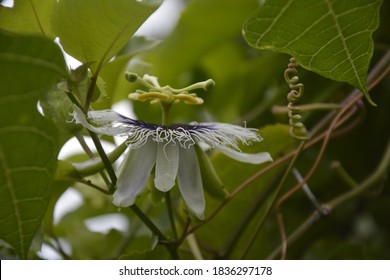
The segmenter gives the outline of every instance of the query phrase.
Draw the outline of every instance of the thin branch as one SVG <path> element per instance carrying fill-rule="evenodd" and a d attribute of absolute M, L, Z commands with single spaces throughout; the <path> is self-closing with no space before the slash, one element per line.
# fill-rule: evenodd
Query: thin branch
<path fill-rule="evenodd" d="M 358 96 L 356 98 L 351 100 L 349 104 L 348 104 L 340 110 L 333 120 L 331 124 L 326 132 L 322 145 L 315 161 L 311 168 L 303 180 L 302 180 L 287 192 L 281 196 L 277 203 L 277 219 L 280 231 L 282 244 L 282 248 L 281 259 L 285 259 L 286 254 L 287 250 L 287 237 L 284 225 L 283 218 L 281 211 L 281 207 L 283 203 L 303 186 L 312 176 L 317 169 L 321 161 L 324 154 L 332 133 L 340 119 L 343 115 L 355 102 L 362 97 Z"/>
<path fill-rule="evenodd" d="M 306 195 L 309 200 L 316 209 L 320 211 L 321 209 L 321 205 L 313 193 L 310 189 L 307 183 L 305 183 L 302 185 L 302 189 Z M 293 168 L 292 171 L 293 174 L 298 182 L 300 182 L 304 180 L 301 175 L 297 168 Z"/>
<path fill-rule="evenodd" d="M 173 236 L 176 241 L 178 237 L 176 227 L 175 220 L 173 212 L 173 208 L 171 196 L 170 192 L 168 191 L 169 192 L 165 192 L 165 197 L 167 210 Z"/>
<path fill-rule="evenodd" d="M 331 123 L 325 134 L 323 143 L 319 153 L 314 164 L 302 182 L 293 187 L 292 189 L 283 196 L 278 203 L 279 208 L 283 202 L 302 186 L 312 176 L 318 165 L 325 151 L 326 147 L 334 129 L 336 128 L 338 123 L 341 123 L 340 119 L 347 119 L 350 117 L 342 118 L 344 113 L 350 108 L 354 105 L 361 101 L 363 94 L 355 90 L 341 103 L 344 104 L 343 109 L 338 112 Z M 390 65 L 388 64 L 390 60 L 390 51 L 385 53 L 385 54 L 379 62 L 373 69 L 370 73 L 368 77 L 369 83 L 370 81 L 369 90 L 370 90 L 375 86 L 389 73 L 390 69 Z M 284 229 L 282 217 L 278 214 L 278 222 L 280 229 L 282 237 L 282 243 L 280 247 L 282 259 L 285 256 L 287 244 L 288 244 Z M 332 113 L 322 120 L 319 125 L 323 125 L 324 120 L 328 120 Z M 311 219 L 318 218 L 318 215 L 312 215 Z M 315 133 L 312 130 L 311 133 Z M 306 226 L 306 223 L 302 224 Z M 385 69 L 382 71 L 383 67 Z M 323 214 L 318 211 L 318 213 Z M 355 188 L 355 190 L 359 188 Z"/>
<path fill-rule="evenodd" d="M 347 202 L 360 196 L 365 193 L 369 189 L 385 180 L 387 175 L 390 170 L 390 138 L 388 142 L 383 156 L 375 171 L 366 179 L 358 186 L 343 194 L 342 194 L 326 203 L 324 205 L 329 211 L 333 211 Z M 323 217 L 322 213 L 320 211 L 316 210 L 287 238 L 287 244 L 291 245 L 293 243 L 301 237 L 315 224 Z M 268 259 L 274 259 L 281 253 L 282 249 L 282 244 L 269 255 Z"/>
<path fill-rule="evenodd" d="M 361 100 L 362 94 L 360 93 L 353 98 L 338 112 L 328 128 L 326 133 L 319 153 L 317 156 L 316 160 L 310 170 L 302 181 L 300 182 L 284 195 L 280 199 L 277 204 L 277 209 L 280 209 L 277 212 L 277 218 L 282 240 L 281 258 L 284 259 L 286 255 L 287 247 L 287 238 L 284 226 L 283 217 L 280 210 L 282 204 L 285 201 L 308 181 L 314 173 L 318 166 L 324 154 L 329 141 L 333 131 L 337 126 L 337 124 L 344 114 L 357 103 Z M 373 82 L 376 86 L 378 79 Z M 389 71 L 390 67 L 387 67 L 386 71 Z M 383 73 L 380 77 L 384 77 Z"/>
<path fill-rule="evenodd" d="M 96 159 L 95 155 L 93 153 L 87 144 L 83 136 L 80 132 L 76 132 L 75 135 L 76 138 L 84 151 L 90 158 L 91 159 Z M 111 184 L 106 175 L 103 171 L 103 167 L 101 170 L 99 170 L 100 175 L 105 183 L 107 185 Z"/>
<path fill-rule="evenodd" d="M 332 110 L 338 110 L 344 107 L 340 104 L 320 103 L 314 103 L 312 104 L 306 104 L 297 106 L 300 110 L 301 112 L 310 111 L 327 110 L 325 111 Z M 286 106 L 273 106 L 271 110 L 272 110 L 272 113 L 277 114 L 284 114 L 289 112 L 289 108 Z"/>
<path fill-rule="evenodd" d="M 117 179 L 115 172 L 109 159 L 108 158 L 106 153 L 97 135 L 93 132 L 88 130 L 89 133 L 98 153 L 103 163 L 110 178 L 111 182 L 112 183 L 108 184 L 109 191 L 113 192 L 115 188 Z"/>
<path fill-rule="evenodd" d="M 342 166 L 340 162 L 338 161 L 336 161 L 331 164 L 331 169 L 336 172 L 337 175 L 351 188 L 356 188 L 358 187 L 358 183 L 352 178 Z"/>
<path fill-rule="evenodd" d="M 164 245 L 171 255 L 172 259 L 180 259 L 180 258 L 177 252 L 177 245 L 166 238 L 165 236 L 159 229 L 146 215 L 143 211 L 134 204 L 130 206 L 130 209 L 136 214 L 139 219 L 141 219 L 144 224 L 150 229 L 153 234 L 157 236 L 160 244 Z"/>
<path fill-rule="evenodd" d="M 192 233 L 210 221 L 240 192 L 247 186 L 265 173 L 293 157 L 294 157 L 298 150 L 297 148 L 289 153 L 269 164 L 247 179 L 240 185 L 204 220 L 189 230 L 188 233 Z M 369 91 L 379 82 L 379 79 L 383 79 L 390 71 L 390 49 L 384 55 L 372 69 L 368 75 Z M 309 141 L 305 144 L 304 149 L 305 150 L 317 143 L 323 139 L 332 135 L 332 131 L 329 136 L 329 130 L 315 136 L 321 129 L 326 124 L 334 117 L 336 112 L 332 111 L 327 114 L 323 119 L 318 122 L 316 126 L 311 129 L 308 135 Z M 352 104 L 351 100 L 355 102 L 363 97 L 362 93 L 355 89 L 351 93 L 351 94 L 340 103 L 341 105 Z M 344 116 L 337 121 L 333 128 L 334 129 L 338 127 L 349 119 Z"/>

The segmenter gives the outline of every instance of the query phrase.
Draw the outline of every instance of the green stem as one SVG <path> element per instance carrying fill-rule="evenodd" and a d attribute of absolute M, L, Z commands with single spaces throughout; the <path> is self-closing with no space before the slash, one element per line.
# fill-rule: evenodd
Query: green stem
<path fill-rule="evenodd" d="M 76 133 L 75 136 L 76 138 L 79 142 L 83 149 L 90 158 L 94 158 L 94 156 L 92 152 L 86 143 L 83 137 L 78 133 Z M 82 110 L 84 109 L 78 100 L 74 95 L 72 92 L 66 92 L 66 93 L 68 97 L 72 102 L 74 104 L 80 108 Z M 100 172 L 101 175 L 107 186 L 110 186 L 110 183 L 107 178 L 105 173 L 103 173 L 102 169 L 96 172 Z M 109 191 L 113 191 L 114 190 L 109 187 Z"/>
<path fill-rule="evenodd" d="M 83 108 L 81 104 L 77 98 L 76 98 L 72 92 L 70 92 L 66 91 L 66 93 L 68 97 L 71 101 L 71 102 L 77 106 L 82 110 L 83 110 Z"/>
<path fill-rule="evenodd" d="M 340 162 L 336 161 L 338 162 L 333 162 L 331 165 L 331 167 L 336 173 L 349 187 L 353 188 L 357 188 L 358 186 L 358 184 L 342 166 Z"/>
<path fill-rule="evenodd" d="M 173 211 L 173 207 L 170 193 L 169 191 L 165 193 L 165 197 L 166 201 L 168 215 L 172 231 L 175 241 L 178 237 L 176 228 L 174 216 Z"/>
<path fill-rule="evenodd" d="M 167 240 L 167 239 L 164 235 L 152 221 L 147 217 L 143 211 L 134 204 L 130 206 L 131 209 L 142 221 L 153 233 L 155 235 L 159 237 L 159 240 Z"/>
<path fill-rule="evenodd" d="M 87 115 L 89 108 L 89 107 L 91 103 L 94 91 L 96 86 L 99 70 L 97 70 L 95 74 L 91 77 L 91 82 L 89 87 L 88 90 L 85 102 L 84 111 L 85 114 Z"/>
<path fill-rule="evenodd" d="M 80 179 L 75 181 L 72 179 L 71 178 L 70 182 L 77 182 L 83 184 L 92 188 L 107 195 L 111 195 L 113 193 L 100 187 L 88 180 Z"/>
<path fill-rule="evenodd" d="M 108 186 L 108 191 L 112 193 L 114 192 L 117 178 L 114 170 L 105 152 L 97 135 L 93 132 L 88 130 L 91 137 L 102 161 L 107 171 L 111 181 L 111 183 L 110 183 L 102 172 L 102 176 Z M 83 110 L 83 108 L 74 95 L 70 92 L 66 92 L 67 95 L 73 103 L 77 106 L 82 110 Z M 89 147 L 88 149 L 87 147 L 86 152 L 88 155 Z M 87 110 L 88 107 L 84 107 L 84 111 Z M 91 85 L 89 89 L 94 86 L 91 83 Z M 83 146 L 82 141 L 81 144 Z"/>
<path fill-rule="evenodd" d="M 78 141 L 85 152 L 91 159 L 91 160 L 95 160 L 96 159 L 93 153 L 90 149 L 81 133 L 77 132 L 76 132 L 75 136 Z M 104 168 L 98 171 L 100 174 L 103 180 L 107 186 L 110 185 L 110 182 L 106 175 L 103 171 Z"/>
<path fill-rule="evenodd" d="M 379 183 L 385 179 L 390 169 L 390 139 L 389 139 L 382 159 L 377 168 L 372 175 L 365 180 L 358 186 L 352 189 L 348 192 L 342 195 L 341 195 L 327 203 L 326 204 L 332 209 L 337 207 L 354 198 L 359 196 L 366 191 L 371 187 Z"/>
<path fill-rule="evenodd" d="M 110 178 L 111 182 L 112 183 L 108 185 L 109 191 L 114 191 L 116 184 L 117 178 L 114 170 L 109 159 L 108 158 L 98 137 L 94 132 L 88 130 L 92 140 L 105 167 Z"/>
<path fill-rule="evenodd" d="M 130 206 L 131 210 L 137 215 L 139 219 L 141 219 L 144 224 L 150 229 L 152 233 L 158 237 L 160 244 L 164 245 L 171 255 L 172 259 L 180 259 L 180 258 L 177 252 L 176 245 L 176 244 L 168 240 L 165 236 L 153 222 L 146 216 L 144 212 L 134 204 Z"/>

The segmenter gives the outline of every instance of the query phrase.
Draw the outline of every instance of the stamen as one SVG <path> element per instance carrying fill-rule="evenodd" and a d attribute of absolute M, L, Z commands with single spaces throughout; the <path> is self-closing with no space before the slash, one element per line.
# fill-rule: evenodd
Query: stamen
<path fill-rule="evenodd" d="M 142 77 L 141 77 L 134 73 L 126 72 L 125 77 L 130 83 L 136 82 L 140 83 L 149 89 L 150 91 L 138 90 L 128 95 L 129 99 L 143 102 L 148 100 L 152 103 L 158 103 L 173 104 L 182 101 L 187 104 L 194 105 L 200 105 L 204 102 L 202 98 L 198 97 L 196 93 L 191 93 L 190 91 L 198 89 L 202 89 L 207 91 L 214 87 L 215 83 L 214 81 L 210 79 L 202 82 L 195 83 L 189 86 L 180 89 L 176 89 L 168 85 L 164 86 L 161 86 L 158 81 L 157 77 L 148 75 L 146 74 Z"/>

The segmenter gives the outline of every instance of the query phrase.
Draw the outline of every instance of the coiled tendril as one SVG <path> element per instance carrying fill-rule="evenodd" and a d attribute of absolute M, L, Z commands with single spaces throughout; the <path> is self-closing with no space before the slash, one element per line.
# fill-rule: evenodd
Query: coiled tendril
<path fill-rule="evenodd" d="M 303 94 L 304 90 L 304 85 L 301 83 L 299 83 L 299 77 L 296 75 L 298 72 L 297 68 L 299 65 L 294 57 L 292 57 L 288 66 L 284 73 L 285 81 L 289 84 L 290 90 L 287 96 L 288 104 L 288 113 L 290 128 L 290 134 L 294 137 L 301 140 L 307 140 L 307 131 L 305 125 L 300 121 L 302 117 L 300 114 L 301 112 L 301 108 L 295 105 L 296 103 Z"/>

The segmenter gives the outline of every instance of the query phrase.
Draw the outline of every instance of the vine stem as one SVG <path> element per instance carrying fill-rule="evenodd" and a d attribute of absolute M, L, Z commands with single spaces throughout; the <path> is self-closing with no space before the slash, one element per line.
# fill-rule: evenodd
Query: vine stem
<path fill-rule="evenodd" d="M 233 190 L 225 200 L 221 202 L 219 206 L 204 220 L 200 223 L 194 226 L 188 230 L 188 233 L 193 233 L 205 224 L 206 224 L 216 217 L 219 212 L 233 199 L 244 189 L 251 183 L 253 182 L 264 174 L 292 158 L 293 158 L 298 151 L 298 148 L 289 153 L 275 160 L 261 169 L 250 177 L 241 183 L 237 188 Z M 305 150 L 313 146 L 322 140 L 325 137 L 326 133 L 325 131 L 317 136 L 309 139 L 311 140 L 306 141 L 305 145 L 303 149 Z M 345 122 L 346 118 L 343 118 L 338 122 L 336 127 L 340 126 L 341 124 Z"/>
<path fill-rule="evenodd" d="M 93 159 L 97 158 L 95 156 L 87 144 L 83 136 L 78 132 L 76 132 L 75 136 L 85 153 L 92 159 Z M 108 184 L 109 186 L 110 182 L 108 179 L 106 174 L 102 171 L 103 169 L 99 171 L 100 175 L 107 186 Z M 82 175 L 81 173 L 80 175 Z"/>
<path fill-rule="evenodd" d="M 109 191 L 95 184 L 88 180 L 81 179 L 69 178 L 62 178 L 61 180 L 65 182 L 69 182 L 69 184 L 76 183 L 74 182 L 78 183 L 83 184 L 96 190 L 102 193 L 108 195 L 109 195 L 113 194 Z"/>
<path fill-rule="evenodd" d="M 349 191 L 333 199 L 328 202 L 324 203 L 329 210 L 332 211 L 344 204 L 346 202 L 359 196 L 372 187 L 384 180 L 390 170 L 390 138 L 388 142 L 383 156 L 376 169 L 372 174 L 361 183 L 357 186 Z M 320 211 L 316 210 L 287 238 L 286 242 L 290 244 L 297 240 L 307 232 L 314 224 L 318 222 L 323 215 Z M 274 259 L 281 253 L 282 249 L 282 244 L 269 255 L 267 259 Z"/>
<path fill-rule="evenodd" d="M 350 188 L 356 188 L 358 187 L 358 183 L 351 177 L 343 167 L 339 161 L 336 161 L 331 164 L 331 168 Z"/>
<path fill-rule="evenodd" d="M 352 96 L 340 111 L 335 116 L 326 132 L 322 145 L 315 161 L 311 168 L 307 174 L 302 181 L 301 181 L 280 198 L 277 204 L 277 213 L 278 222 L 280 229 L 282 241 L 282 249 L 281 258 L 284 259 L 286 255 L 287 249 L 287 236 L 285 232 L 283 220 L 280 210 L 281 206 L 284 202 L 304 185 L 312 176 L 318 167 L 327 147 L 332 134 L 342 116 L 356 104 L 363 96 L 363 94 L 359 92 L 359 93 Z M 369 87 L 371 88 L 378 83 L 378 79 Z M 382 78 L 384 77 L 383 73 L 377 78 Z M 384 72 L 390 71 L 388 66 Z"/>
<path fill-rule="evenodd" d="M 297 148 L 289 153 L 277 159 L 273 162 L 264 167 L 243 182 L 223 201 L 221 203 L 205 220 L 188 230 L 188 233 L 193 233 L 204 225 L 211 221 L 228 203 L 231 200 L 248 185 L 265 173 L 293 157 L 297 152 Z M 370 90 L 380 82 L 387 74 L 390 70 L 390 49 L 382 57 L 377 64 L 373 67 L 368 76 L 369 90 Z M 326 137 L 328 131 L 323 132 L 316 136 L 315 136 L 323 126 L 325 124 L 335 116 L 335 112 L 330 112 L 312 129 L 311 129 L 308 135 L 309 140 L 305 144 L 304 150 L 314 145 Z M 360 100 L 363 95 L 357 90 L 353 90 L 352 93 L 340 104 L 343 105 L 349 103 L 351 99 L 356 100 Z M 335 127 L 337 127 L 344 123 L 348 118 L 343 116 L 337 123 Z"/>
<path fill-rule="evenodd" d="M 278 223 L 280 230 L 282 242 L 281 247 L 281 258 L 284 259 L 286 255 L 288 242 L 287 237 L 284 226 L 283 218 L 280 209 L 282 204 L 292 195 L 305 184 L 311 178 L 318 166 L 324 154 L 332 133 L 337 126 L 340 120 L 347 111 L 353 108 L 353 106 L 359 102 L 363 96 L 362 92 L 357 91 L 353 91 L 349 97 L 342 103 L 344 105 L 342 109 L 338 112 L 332 121 L 328 129 L 326 130 L 321 148 L 313 165 L 303 180 L 296 185 L 280 198 L 277 204 L 277 217 Z M 386 60 L 388 64 L 390 57 L 390 51 L 388 51 L 372 71 L 370 72 L 369 77 L 370 84 L 369 89 L 370 90 L 379 83 L 379 81 L 385 77 L 390 70 L 390 65 L 387 65 L 384 71 L 383 70 L 380 74 L 379 69 L 384 68 Z M 320 210 L 317 212 L 323 215 Z M 375 79 L 376 74 L 378 77 Z"/>
<path fill-rule="evenodd" d="M 322 145 L 318 154 L 315 161 L 309 171 L 303 179 L 287 192 L 281 196 L 276 205 L 277 210 L 277 217 L 278 223 L 280 230 L 282 242 L 282 251 L 281 258 L 285 259 L 286 254 L 287 250 L 287 237 L 284 226 L 283 218 L 281 212 L 281 207 L 283 203 L 303 186 L 312 176 L 317 169 L 325 152 L 327 146 L 332 133 L 343 114 L 361 98 L 360 96 L 357 96 L 351 100 L 347 105 L 343 107 L 333 120 L 326 132 Z"/>
<path fill-rule="evenodd" d="M 312 104 L 305 104 L 297 106 L 299 108 L 300 112 L 310 111 L 327 110 L 338 110 L 344 107 L 340 104 L 317 103 L 316 103 Z M 284 106 L 273 106 L 272 109 L 272 113 L 277 114 L 279 114 L 288 113 L 290 109 L 288 107 Z"/>
<path fill-rule="evenodd" d="M 110 192 L 114 192 L 116 184 L 117 178 L 115 172 L 109 159 L 108 158 L 106 153 L 97 135 L 93 132 L 88 130 L 92 140 L 100 157 L 101 158 L 104 165 L 110 178 L 111 182 L 108 186 L 108 188 Z"/>

